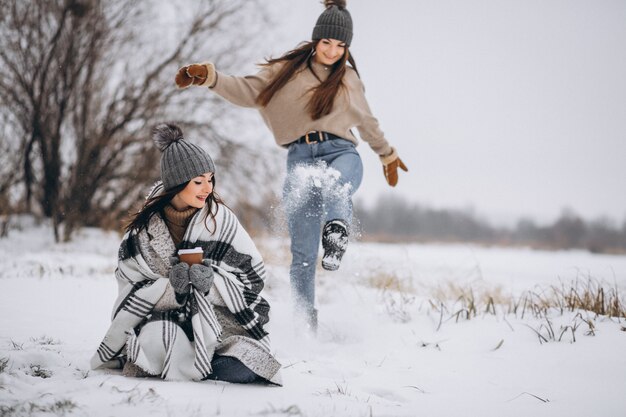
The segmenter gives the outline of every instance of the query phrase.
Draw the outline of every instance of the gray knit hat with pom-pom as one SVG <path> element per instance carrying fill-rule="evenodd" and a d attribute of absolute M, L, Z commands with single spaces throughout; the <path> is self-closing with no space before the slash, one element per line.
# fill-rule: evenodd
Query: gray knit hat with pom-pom
<path fill-rule="evenodd" d="M 335 39 L 344 42 L 349 47 L 353 36 L 353 25 L 351 16 L 347 9 L 345 0 L 325 0 L 324 5 L 326 8 L 319 17 L 313 30 L 312 36 L 312 40 L 327 39 Z"/>
<path fill-rule="evenodd" d="M 185 140 L 181 129 L 177 125 L 162 123 L 153 128 L 152 133 L 152 138 L 161 153 L 160 169 L 161 177 L 165 190 L 167 190 L 187 182 L 196 177 L 209 172 L 215 172 L 215 166 L 210 156 L 201 148 Z"/>

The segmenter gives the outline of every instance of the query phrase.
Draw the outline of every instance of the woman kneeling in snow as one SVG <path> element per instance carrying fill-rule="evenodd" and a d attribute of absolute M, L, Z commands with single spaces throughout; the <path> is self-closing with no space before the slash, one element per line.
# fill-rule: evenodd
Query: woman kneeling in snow
<path fill-rule="evenodd" d="M 265 272 L 263 261 L 253 242 L 230 209 L 215 195 L 215 164 L 205 151 L 184 139 L 181 131 L 176 125 L 162 124 L 153 129 L 153 138 L 161 153 L 161 180 L 150 193 L 143 207 L 130 221 L 119 250 L 116 274 L 119 292 L 113 311 L 112 323 L 91 362 L 92 368 L 122 368 L 125 376 L 156 376 L 170 380 L 196 380 L 213 379 L 242 383 L 265 381 L 280 385 L 280 364 L 270 352 L 269 337 L 263 326 L 269 321 L 270 306 L 260 294 L 264 286 Z M 201 264 L 188 265 L 176 256 L 176 249 L 202 247 L 204 259 Z"/>

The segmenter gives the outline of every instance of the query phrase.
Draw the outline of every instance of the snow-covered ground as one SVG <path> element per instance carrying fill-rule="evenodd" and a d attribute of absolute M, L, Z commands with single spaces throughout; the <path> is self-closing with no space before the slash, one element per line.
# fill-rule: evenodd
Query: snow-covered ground
<path fill-rule="evenodd" d="M 485 313 L 483 303 L 469 320 L 456 312 L 468 306 L 456 298 L 471 289 L 477 300 L 485 293 L 500 302 L 518 299 L 526 291 L 549 293 L 545 289 L 591 278 L 626 295 L 626 256 L 593 255 L 582 251 L 550 252 L 457 245 L 393 245 L 352 243 L 339 272 L 320 271 L 318 280 L 319 334 L 315 340 L 294 335 L 288 280 L 288 251 L 283 239 L 259 239 L 259 247 L 266 257 L 269 273 L 266 295 L 273 307 L 269 329 L 277 356 L 283 364 L 283 388 L 215 382 L 170 382 L 122 377 L 118 371 L 89 371 L 88 362 L 107 328 L 117 288 L 113 277 L 119 235 L 86 229 L 71 243 L 54 245 L 49 228 L 30 226 L 0 241 L 0 415 L 153 416 L 420 416 L 623 416 L 626 411 L 626 323 L 587 312 L 549 310 L 547 316 L 507 313 L 506 305 L 496 305 L 496 314 Z M 541 344 L 537 331 L 549 340 Z"/>

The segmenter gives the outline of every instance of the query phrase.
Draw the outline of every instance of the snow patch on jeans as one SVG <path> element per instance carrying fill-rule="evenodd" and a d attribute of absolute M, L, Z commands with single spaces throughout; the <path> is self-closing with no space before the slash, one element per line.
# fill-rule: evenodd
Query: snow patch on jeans
<path fill-rule="evenodd" d="M 288 175 L 283 203 L 287 216 L 302 209 L 304 204 L 311 204 L 313 201 L 314 206 L 310 207 L 311 211 L 323 210 L 325 216 L 330 205 L 334 205 L 342 212 L 349 213 L 351 208 L 350 203 L 352 185 L 348 183 L 342 184 L 341 179 L 341 173 L 337 170 L 328 166 L 325 162 L 321 161 L 314 165 L 298 165 L 289 172 Z M 350 221 L 350 219 L 344 219 L 343 220 Z"/>

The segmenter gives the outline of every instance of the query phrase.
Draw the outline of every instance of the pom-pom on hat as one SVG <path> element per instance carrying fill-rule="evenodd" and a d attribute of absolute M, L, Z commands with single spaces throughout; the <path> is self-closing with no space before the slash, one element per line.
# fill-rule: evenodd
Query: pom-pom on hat
<path fill-rule="evenodd" d="M 177 125 L 164 123 L 153 128 L 152 133 L 152 138 L 161 153 L 160 169 L 161 179 L 166 190 L 185 183 L 198 176 L 210 172 L 215 172 L 215 166 L 210 156 L 201 148 L 185 140 L 182 131 Z"/>
<path fill-rule="evenodd" d="M 319 17 L 313 30 L 312 36 L 312 40 L 327 39 L 325 38 L 339 40 L 350 46 L 353 35 L 353 25 L 351 16 L 347 9 L 345 0 L 324 0 L 325 9 Z"/>

